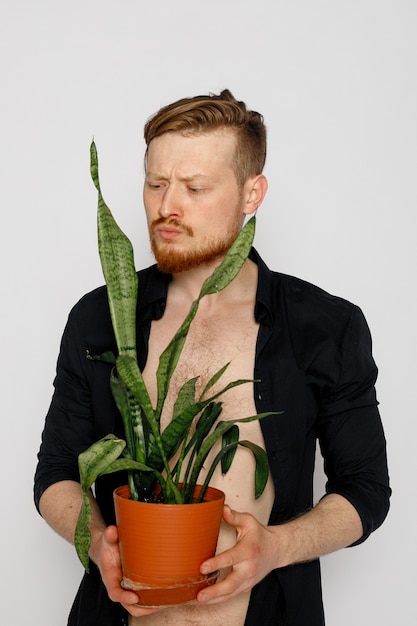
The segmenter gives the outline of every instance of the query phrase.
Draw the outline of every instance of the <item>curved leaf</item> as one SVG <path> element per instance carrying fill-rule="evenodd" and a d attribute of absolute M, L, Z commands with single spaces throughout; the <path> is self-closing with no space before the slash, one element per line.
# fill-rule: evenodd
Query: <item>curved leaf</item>
<path fill-rule="evenodd" d="M 108 435 L 93 444 L 86 450 L 79 455 L 78 460 L 80 475 L 81 488 L 85 491 L 89 490 L 96 479 L 113 461 L 121 455 L 126 445 L 125 441 L 118 438 L 113 435 Z"/>
<path fill-rule="evenodd" d="M 239 428 L 235 423 L 231 428 L 224 433 L 222 439 L 222 448 L 224 448 L 230 444 L 234 444 L 238 442 L 239 438 Z M 230 449 L 229 453 L 224 455 L 221 460 L 221 466 L 222 474 L 226 474 L 230 468 L 236 453 L 236 445 Z"/>
<path fill-rule="evenodd" d="M 200 300 L 206 295 L 216 293 L 222 290 L 236 277 L 246 260 L 251 248 L 255 231 L 256 219 L 254 215 L 247 223 L 241 231 L 220 264 L 204 282 L 197 300 L 193 302 L 187 317 L 161 356 L 157 372 L 158 399 L 156 413 L 160 417 L 172 375 L 180 357 L 188 332 L 191 323 L 197 312 Z"/>
<path fill-rule="evenodd" d="M 136 359 L 126 354 L 119 354 L 116 362 L 117 372 L 129 391 L 136 397 L 147 417 L 150 426 L 153 432 L 158 429 L 158 425 L 156 421 L 155 414 L 149 395 Z"/>
<path fill-rule="evenodd" d="M 138 286 L 138 279 L 134 264 L 133 248 L 130 241 L 117 224 L 110 210 L 104 202 L 101 191 L 98 173 L 98 157 L 94 140 L 90 148 L 90 168 L 91 176 L 98 192 L 98 207 L 97 218 L 99 251 L 103 273 L 107 286 L 109 304 L 112 322 L 119 353 L 127 353 L 136 358 L 136 313 Z"/>
<path fill-rule="evenodd" d="M 156 412 L 159 421 L 163 407 L 173 373 L 175 369 L 182 351 L 188 332 L 191 323 L 197 313 L 198 305 L 198 301 L 194 301 L 186 318 L 175 335 L 161 355 L 159 361 L 157 372 L 157 382 L 158 396 Z"/>
<path fill-rule="evenodd" d="M 276 412 L 267 412 L 248 417 L 219 422 L 216 427 L 215 430 L 206 437 L 201 447 L 194 464 L 189 483 L 189 489 L 193 491 L 198 479 L 199 474 L 208 455 L 211 450 L 220 437 L 236 424 L 241 423 L 246 423 L 258 420 L 270 415 L 276 414 Z"/>
<path fill-rule="evenodd" d="M 74 545 L 78 556 L 86 571 L 89 572 L 89 551 L 91 543 L 91 534 L 89 529 L 89 525 L 91 521 L 92 512 L 91 509 L 91 503 L 87 492 L 82 492 L 82 504 L 77 523 L 74 536 Z"/>
<path fill-rule="evenodd" d="M 189 380 L 182 386 L 178 395 L 174 406 L 173 415 L 174 418 L 182 412 L 186 407 L 191 405 L 195 403 L 196 383 L 199 377 L 196 377 Z"/>
<path fill-rule="evenodd" d="M 219 292 L 229 285 L 232 280 L 236 277 L 244 264 L 249 254 L 253 241 L 255 233 L 256 218 L 254 215 L 246 224 L 241 231 L 229 250 L 224 257 L 222 262 L 204 282 L 199 297 L 199 301 L 203 296 Z"/>
<path fill-rule="evenodd" d="M 209 389 L 215 385 L 216 383 L 221 377 L 229 366 L 231 362 L 228 362 L 213 375 L 208 382 L 203 390 L 201 394 L 200 399 L 202 399 Z"/>
<path fill-rule="evenodd" d="M 268 481 L 269 473 L 269 467 L 268 458 L 265 450 L 251 441 L 243 440 L 238 443 L 243 447 L 245 447 L 251 450 L 255 459 L 256 466 L 255 469 L 255 499 L 258 499 L 262 494 Z"/>

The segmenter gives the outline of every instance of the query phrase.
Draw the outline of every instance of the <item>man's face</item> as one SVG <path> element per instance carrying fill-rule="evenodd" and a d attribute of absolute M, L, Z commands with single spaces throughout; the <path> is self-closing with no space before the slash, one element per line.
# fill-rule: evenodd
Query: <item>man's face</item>
<path fill-rule="evenodd" d="M 161 270 L 170 273 L 176 273 L 212 263 L 225 254 L 239 233 L 244 219 L 244 189 L 239 188 L 232 165 L 236 142 L 234 132 L 228 129 L 221 129 L 207 133 L 186 136 L 176 133 L 167 133 L 152 140 L 149 145 L 146 176 L 143 195 L 153 253 Z"/>

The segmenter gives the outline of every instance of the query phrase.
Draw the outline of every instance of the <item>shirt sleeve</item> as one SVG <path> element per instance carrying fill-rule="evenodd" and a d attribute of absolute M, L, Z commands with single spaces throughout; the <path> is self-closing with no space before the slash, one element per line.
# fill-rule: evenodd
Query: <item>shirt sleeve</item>
<path fill-rule="evenodd" d="M 334 363 L 338 372 L 337 382 L 324 388 L 317 423 L 318 436 L 324 461 L 324 468 L 327 476 L 326 493 L 337 493 L 346 498 L 356 509 L 361 519 L 363 527 L 363 535 L 357 543 L 361 543 L 377 528 L 381 525 L 388 512 L 390 491 L 386 453 L 386 443 L 379 413 L 375 389 L 377 369 L 372 356 L 371 336 L 365 319 L 359 307 L 353 306 L 349 321 L 343 336 Z"/>
<path fill-rule="evenodd" d="M 79 481 L 78 460 L 78 454 L 92 442 L 93 424 L 90 387 L 86 370 L 88 363 L 83 343 L 80 339 L 77 324 L 76 315 L 71 311 L 61 342 L 60 353 L 58 358 L 53 397 L 46 417 L 35 476 L 34 493 L 35 504 L 38 509 L 41 496 L 48 487 L 57 482 L 65 480 Z"/>

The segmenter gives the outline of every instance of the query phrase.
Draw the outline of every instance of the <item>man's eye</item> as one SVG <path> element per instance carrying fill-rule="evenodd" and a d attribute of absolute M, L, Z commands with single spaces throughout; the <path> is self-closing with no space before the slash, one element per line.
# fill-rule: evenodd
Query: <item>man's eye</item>
<path fill-rule="evenodd" d="M 205 189 L 203 188 L 189 187 L 189 191 L 192 193 L 201 193 L 205 191 Z"/>

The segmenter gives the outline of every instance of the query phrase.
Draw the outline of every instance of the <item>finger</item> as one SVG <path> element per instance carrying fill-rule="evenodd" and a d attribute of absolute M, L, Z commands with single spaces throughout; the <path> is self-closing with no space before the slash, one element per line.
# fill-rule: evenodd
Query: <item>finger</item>
<path fill-rule="evenodd" d="M 208 603 L 215 603 L 222 602 L 249 589 L 246 578 L 235 570 L 228 574 L 222 581 L 215 584 L 204 589 L 198 594 L 197 599 L 198 601 Z"/>
<path fill-rule="evenodd" d="M 256 518 L 252 515 L 248 513 L 242 513 L 232 509 L 226 505 L 223 511 L 223 518 L 226 523 L 236 529 L 238 538 L 244 533 L 254 527 L 258 525 Z"/>
<path fill-rule="evenodd" d="M 117 526 L 113 525 L 110 525 L 105 529 L 104 536 L 107 542 L 111 544 L 114 544 L 118 542 L 118 533 Z"/>
<path fill-rule="evenodd" d="M 136 617 L 140 617 L 154 613 L 158 612 L 162 609 L 158 608 L 148 608 L 138 604 L 137 602 L 138 598 L 136 598 L 136 603 L 132 604 L 121 604 L 132 616 Z"/>
<path fill-rule="evenodd" d="M 223 517 L 224 521 L 230 525 L 235 527 L 242 523 L 242 517 L 244 517 L 244 514 L 241 514 L 234 510 L 229 506 L 225 504 L 223 511 Z"/>
<path fill-rule="evenodd" d="M 239 561 L 238 555 L 233 553 L 236 551 L 236 547 L 233 547 L 203 562 L 200 568 L 201 575 L 207 575 L 218 570 L 220 570 L 231 567 Z"/>

